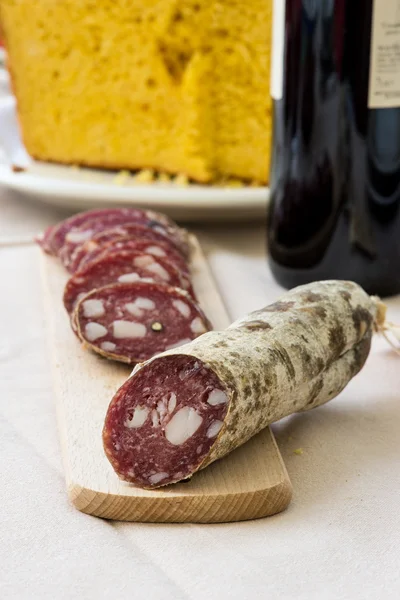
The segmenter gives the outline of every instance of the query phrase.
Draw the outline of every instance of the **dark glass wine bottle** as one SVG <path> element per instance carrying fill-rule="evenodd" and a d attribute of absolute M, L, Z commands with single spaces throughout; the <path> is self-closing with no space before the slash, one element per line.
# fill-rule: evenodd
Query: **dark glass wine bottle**
<path fill-rule="evenodd" d="M 268 219 L 269 262 L 275 278 L 286 288 L 321 279 L 349 279 L 358 282 L 370 293 L 384 295 L 400 293 L 400 0 L 275 0 L 275 8 L 280 14 L 275 15 L 273 77 L 272 92 L 274 99 L 274 143 L 271 171 L 271 196 Z"/>

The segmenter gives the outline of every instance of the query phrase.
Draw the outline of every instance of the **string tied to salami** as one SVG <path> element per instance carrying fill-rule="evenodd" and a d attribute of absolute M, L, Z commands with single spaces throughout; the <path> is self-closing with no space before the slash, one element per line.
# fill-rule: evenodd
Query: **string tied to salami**
<path fill-rule="evenodd" d="M 381 329 L 377 331 L 383 336 L 394 351 L 400 356 L 400 326 L 395 324 L 391 322 L 385 322 Z"/>
<path fill-rule="evenodd" d="M 400 355 L 400 325 L 394 323 L 386 319 L 387 313 L 387 307 L 378 296 L 373 296 L 372 299 L 375 303 L 377 308 L 377 312 L 374 327 L 375 332 L 383 336 L 388 343 L 395 352 Z"/>

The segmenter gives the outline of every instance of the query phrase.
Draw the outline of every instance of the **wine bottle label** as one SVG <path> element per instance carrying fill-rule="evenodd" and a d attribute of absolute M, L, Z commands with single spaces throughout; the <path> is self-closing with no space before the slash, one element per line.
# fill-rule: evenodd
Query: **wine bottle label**
<path fill-rule="evenodd" d="M 271 85 L 271 95 L 273 99 L 278 100 L 282 99 L 283 93 L 284 63 L 285 31 L 285 22 L 286 0 L 274 0 L 273 5 L 272 43 Z"/>
<path fill-rule="evenodd" d="M 387 108 L 400 107 L 400 0 L 373 0 L 370 71 L 369 88 L 369 97 L 368 104 L 369 108 Z"/>

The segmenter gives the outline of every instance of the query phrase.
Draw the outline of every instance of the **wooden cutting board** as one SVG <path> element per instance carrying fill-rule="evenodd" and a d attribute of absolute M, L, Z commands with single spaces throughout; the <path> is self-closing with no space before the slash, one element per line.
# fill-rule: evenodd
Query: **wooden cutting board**
<path fill-rule="evenodd" d="M 195 475 L 188 483 L 176 484 L 153 491 L 142 490 L 118 479 L 103 452 L 101 434 L 106 411 L 113 394 L 129 376 L 131 368 L 102 358 L 82 348 L 70 328 L 68 318 L 62 303 L 62 292 L 68 275 L 55 259 L 42 254 L 42 258 L 46 319 L 49 335 L 49 350 L 53 361 L 54 381 L 58 423 L 69 499 L 76 508 L 88 514 L 109 519 L 144 522 L 196 522 L 203 523 L 237 521 L 263 517 L 283 511 L 290 502 L 292 490 L 286 469 L 271 431 L 267 429 L 228 456 Z M 197 240 L 193 236 L 193 285 L 200 303 L 216 329 L 228 327 L 230 321 Z"/>

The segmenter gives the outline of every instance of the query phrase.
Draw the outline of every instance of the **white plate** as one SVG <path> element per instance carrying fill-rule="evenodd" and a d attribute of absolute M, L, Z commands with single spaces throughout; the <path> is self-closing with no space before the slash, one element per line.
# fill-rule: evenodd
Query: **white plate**
<path fill-rule="evenodd" d="M 121 205 L 144 206 L 167 213 L 173 218 L 186 221 L 247 220 L 262 218 L 266 215 L 266 209 L 269 192 L 267 187 L 228 188 L 194 185 L 182 187 L 177 185 L 156 183 L 144 185 L 135 183 L 133 177 L 128 177 L 121 183 L 117 174 L 87 168 L 77 169 L 70 167 L 37 162 L 30 159 L 25 150 L 19 135 L 16 117 L 14 99 L 8 95 L 0 99 L 0 184 L 9 188 L 23 193 L 37 201 L 76 210 L 82 210 L 95 207 Z M 17 173 L 12 170 L 11 165 L 26 166 L 27 171 Z"/>

